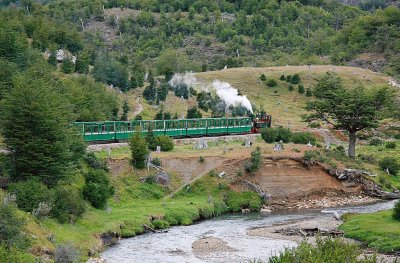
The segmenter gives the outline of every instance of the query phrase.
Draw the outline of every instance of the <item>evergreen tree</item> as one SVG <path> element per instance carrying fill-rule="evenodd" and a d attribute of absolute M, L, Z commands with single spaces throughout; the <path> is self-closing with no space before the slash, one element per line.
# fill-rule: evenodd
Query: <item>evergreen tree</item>
<path fill-rule="evenodd" d="M 146 141 L 141 135 L 140 129 L 136 129 L 135 133 L 133 135 L 130 139 L 130 145 L 132 161 L 133 166 L 139 169 L 142 169 L 146 166 L 145 161 L 148 154 L 148 146 Z"/>
<path fill-rule="evenodd" d="M 306 95 L 307 97 L 311 97 L 312 95 L 311 89 L 309 88 L 307 88 L 306 91 Z"/>
<path fill-rule="evenodd" d="M 285 79 L 285 75 L 282 74 L 280 78 L 281 81 L 285 81 L 286 77 Z"/>
<path fill-rule="evenodd" d="M 305 90 L 303 85 L 299 85 L 298 87 L 298 91 L 301 95 L 302 94 L 306 91 Z"/>
<path fill-rule="evenodd" d="M 27 72 L 14 79 L 14 87 L 4 100 L 1 109 L 1 133 L 13 159 L 14 171 L 12 175 L 14 180 L 26 180 L 30 178 L 37 178 L 47 185 L 52 186 L 67 176 L 73 167 L 80 159 L 84 150 L 82 141 L 70 124 L 74 120 L 70 106 L 57 91 L 55 87 L 59 85 L 47 71 L 45 64 L 34 66 Z"/>
<path fill-rule="evenodd" d="M 128 102 L 125 100 L 122 108 L 123 112 L 121 117 L 121 121 L 127 121 L 128 119 L 128 113 L 130 109 Z"/>
<path fill-rule="evenodd" d="M 85 74 L 89 73 L 90 56 L 89 52 L 85 51 L 82 51 L 78 53 L 75 68 L 76 72 L 80 73 L 81 74 Z"/>
<path fill-rule="evenodd" d="M 187 112 L 187 117 L 186 117 L 187 119 L 202 118 L 202 114 L 201 113 L 198 109 L 198 108 L 194 106 L 194 107 L 189 108 Z"/>
<path fill-rule="evenodd" d="M 299 75 L 300 74 L 296 74 L 292 76 L 290 81 L 292 84 L 296 84 L 300 83 L 301 79 Z"/>
<path fill-rule="evenodd" d="M 262 74 L 260 77 L 261 82 L 262 81 L 266 81 L 267 79 L 265 74 Z"/>
<path fill-rule="evenodd" d="M 66 74 L 70 74 L 74 72 L 75 70 L 75 65 L 72 61 L 68 59 L 64 59 L 62 63 L 62 67 L 61 67 L 63 72 Z"/>

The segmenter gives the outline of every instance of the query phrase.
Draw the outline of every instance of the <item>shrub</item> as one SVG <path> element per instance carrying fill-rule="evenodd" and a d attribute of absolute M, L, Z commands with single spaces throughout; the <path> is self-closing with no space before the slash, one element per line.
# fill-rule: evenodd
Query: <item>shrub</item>
<path fill-rule="evenodd" d="M 384 157 L 379 163 L 380 168 L 385 171 L 388 170 L 391 175 L 396 175 L 400 169 L 400 164 L 396 158 L 390 157 Z"/>
<path fill-rule="evenodd" d="M 0 203 L 0 245 L 3 245 L 7 247 L 15 246 L 19 246 L 23 244 L 24 238 L 22 232 L 23 227 L 26 221 L 18 215 L 15 206 L 11 205 L 7 205 Z M 1 257 L 0 260 L 1 262 Z"/>
<path fill-rule="evenodd" d="M 108 171 L 109 170 L 107 166 L 106 162 L 98 158 L 94 153 L 95 152 L 89 152 L 84 155 L 84 160 L 88 165 L 90 167 L 94 169 L 102 169 L 106 171 Z"/>
<path fill-rule="evenodd" d="M 75 70 L 75 65 L 72 61 L 68 59 L 64 59 L 62 63 L 62 68 L 61 66 L 63 73 L 68 74 L 70 74 L 74 72 Z"/>
<path fill-rule="evenodd" d="M 382 145 L 382 143 L 383 143 L 381 139 L 374 137 L 375 138 L 371 138 L 369 141 L 369 145 L 375 146 Z"/>
<path fill-rule="evenodd" d="M 138 130 L 134 133 L 134 134 L 130 139 L 129 144 L 130 142 L 130 147 L 132 159 L 133 164 L 136 168 L 141 169 L 145 167 L 145 160 L 148 153 L 148 147 L 147 143 Z"/>
<path fill-rule="evenodd" d="M 17 198 L 16 202 L 19 208 L 27 212 L 31 212 L 38 207 L 39 203 L 44 202 L 48 202 L 52 203 L 53 197 L 52 191 L 48 189 L 46 185 L 34 180 L 30 180 L 23 182 L 13 183 L 9 185 L 9 192 L 14 193 Z"/>
<path fill-rule="evenodd" d="M 287 75 L 286 77 L 286 81 L 290 83 L 291 81 L 292 76 L 291 75 Z"/>
<path fill-rule="evenodd" d="M 295 88 L 291 85 L 289 85 L 288 89 L 289 91 L 293 91 L 294 89 Z"/>
<path fill-rule="evenodd" d="M 269 259 L 269 263 L 298 262 L 342 262 L 365 263 L 377 262 L 375 257 L 361 257 L 362 251 L 356 244 L 347 242 L 342 239 L 334 239 L 330 237 L 326 238 L 317 237 L 316 244 L 315 246 L 304 241 L 297 247 L 293 248 L 286 248 L 280 255 L 274 256 Z"/>
<path fill-rule="evenodd" d="M 316 139 L 314 135 L 312 133 L 308 132 L 295 132 L 297 133 L 293 133 L 291 137 L 291 142 L 298 144 L 308 144 L 309 142 L 314 145 L 316 143 Z"/>
<path fill-rule="evenodd" d="M 359 153 L 358 158 L 361 160 L 367 163 L 371 163 L 371 164 L 376 162 L 376 160 L 374 156 L 372 155 L 364 154 L 360 154 Z"/>
<path fill-rule="evenodd" d="M 289 129 L 281 127 L 276 127 L 278 128 L 266 128 L 261 130 L 261 135 L 264 141 L 268 143 L 278 142 L 281 140 L 286 143 L 290 141 L 292 134 L 292 133 Z"/>
<path fill-rule="evenodd" d="M 400 221 L 400 201 L 397 201 L 394 207 L 393 212 L 393 218 L 396 220 Z"/>
<path fill-rule="evenodd" d="M 78 259 L 79 254 L 77 250 L 75 247 L 69 244 L 64 244 L 57 246 L 55 250 L 54 259 L 55 263 L 69 263 L 76 262 Z"/>
<path fill-rule="evenodd" d="M 285 81 L 286 77 L 285 79 L 285 75 L 282 74 L 280 77 L 281 82 L 282 81 Z"/>
<path fill-rule="evenodd" d="M 53 208 L 51 213 L 53 217 L 55 217 L 60 223 L 64 223 L 68 222 L 72 223 L 78 218 L 85 212 L 85 204 L 79 192 L 75 189 L 71 187 L 59 186 L 55 189 L 55 199 Z"/>
<path fill-rule="evenodd" d="M 388 142 L 385 144 L 385 148 L 388 149 L 395 149 L 397 145 L 396 146 L 396 142 L 392 141 L 394 142 Z"/>
<path fill-rule="evenodd" d="M 173 140 L 168 136 L 157 136 L 155 140 L 156 145 L 160 146 L 162 152 L 163 151 L 169 151 L 173 150 L 174 146 Z"/>
<path fill-rule="evenodd" d="M 311 89 L 309 88 L 307 88 L 306 91 L 306 95 L 307 97 L 311 97 L 312 95 Z"/>
<path fill-rule="evenodd" d="M 301 95 L 302 94 L 305 92 L 304 86 L 302 85 L 298 85 L 298 91 Z"/>
<path fill-rule="evenodd" d="M 272 79 L 268 79 L 266 82 L 266 85 L 269 87 L 276 87 L 278 84 L 276 80 Z"/>
<path fill-rule="evenodd" d="M 169 227 L 170 226 L 168 222 L 163 220 L 155 220 L 152 222 L 152 226 L 153 225 L 155 229 L 164 229 Z"/>
<path fill-rule="evenodd" d="M 267 79 L 265 74 L 262 74 L 260 77 L 261 82 L 262 81 L 266 81 Z"/>
<path fill-rule="evenodd" d="M 83 188 L 83 195 L 84 199 L 88 201 L 96 208 L 101 209 L 105 208 L 107 203 L 107 199 L 111 197 L 114 193 L 114 187 L 110 183 L 109 177 L 108 177 L 107 173 L 102 170 L 91 170 L 85 174 L 85 184 Z"/>
<path fill-rule="evenodd" d="M 249 163 L 245 165 L 245 168 L 247 172 L 251 172 L 255 171 L 259 169 L 262 163 L 261 149 L 262 148 L 258 147 L 251 153 L 250 163 Z"/>
<path fill-rule="evenodd" d="M 157 157 L 155 158 L 151 161 L 152 164 L 157 166 L 161 166 L 161 159 Z"/>
<path fill-rule="evenodd" d="M 392 137 L 394 137 L 396 139 L 400 140 L 400 133 L 396 134 Z"/>
<path fill-rule="evenodd" d="M 205 161 L 205 158 L 202 156 L 199 157 L 199 162 L 202 163 Z"/>
<path fill-rule="evenodd" d="M 305 151 L 304 154 L 303 158 L 305 159 L 303 160 L 310 161 L 315 160 L 316 158 L 316 152 L 314 151 Z"/>
<path fill-rule="evenodd" d="M 291 77 L 291 81 L 289 81 L 293 84 L 297 84 L 300 83 L 301 79 L 299 75 L 300 74 L 296 74 Z"/>
<path fill-rule="evenodd" d="M 19 249 L 15 247 L 8 248 L 4 245 L 0 245 L 0 262 L 3 263 L 19 263 L 34 262 L 38 262 L 32 254 L 22 251 Z"/>

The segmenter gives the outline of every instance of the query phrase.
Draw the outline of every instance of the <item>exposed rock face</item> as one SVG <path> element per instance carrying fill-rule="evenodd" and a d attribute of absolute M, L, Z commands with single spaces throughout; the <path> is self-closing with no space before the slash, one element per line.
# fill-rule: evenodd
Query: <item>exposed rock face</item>
<path fill-rule="evenodd" d="M 155 176 L 155 182 L 158 184 L 165 185 L 163 186 L 168 186 L 170 182 L 170 177 L 168 173 L 164 171 L 159 171 Z"/>
<path fill-rule="evenodd" d="M 367 69 L 371 70 L 375 72 L 379 72 L 382 71 L 386 63 L 386 59 L 381 55 L 373 54 L 363 54 L 352 60 L 348 62 L 348 66 L 358 67 Z"/>

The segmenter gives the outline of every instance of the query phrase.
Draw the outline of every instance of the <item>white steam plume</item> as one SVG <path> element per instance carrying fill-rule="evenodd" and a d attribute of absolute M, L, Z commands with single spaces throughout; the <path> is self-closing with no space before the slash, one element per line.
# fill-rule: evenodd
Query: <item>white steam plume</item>
<path fill-rule="evenodd" d="M 228 82 L 224 82 L 217 80 L 213 81 L 212 85 L 205 85 L 201 83 L 198 83 L 194 73 L 190 72 L 184 73 L 176 73 L 168 83 L 173 87 L 177 87 L 185 84 L 188 88 L 196 86 L 196 87 L 202 89 L 200 90 L 208 91 L 210 88 L 216 91 L 217 96 L 224 101 L 227 107 L 234 106 L 234 107 L 241 106 L 245 107 L 247 109 L 252 113 L 253 113 L 252 107 L 250 102 L 248 98 L 244 95 L 238 95 L 238 90 L 231 86 Z"/>
<path fill-rule="evenodd" d="M 196 83 L 197 81 L 195 75 L 191 72 L 187 72 L 185 73 L 178 73 L 174 74 L 170 81 L 169 80 L 169 85 L 173 87 L 181 86 L 183 84 L 187 86 L 189 89 L 189 87 L 193 87 Z"/>
<path fill-rule="evenodd" d="M 226 103 L 227 107 L 232 106 L 236 107 L 238 106 L 242 106 L 246 108 L 252 113 L 253 113 L 252 107 L 250 102 L 244 94 L 244 96 L 240 95 L 238 95 L 238 90 L 234 88 L 227 82 L 222 82 L 218 80 L 214 80 L 212 84 L 212 86 L 216 91 L 216 93 L 221 100 L 222 100 Z"/>

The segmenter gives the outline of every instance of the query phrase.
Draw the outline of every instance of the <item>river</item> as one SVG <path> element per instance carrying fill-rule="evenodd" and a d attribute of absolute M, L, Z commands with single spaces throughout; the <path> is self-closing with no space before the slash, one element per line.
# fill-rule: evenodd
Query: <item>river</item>
<path fill-rule="evenodd" d="M 255 259 L 267 260 L 270 257 L 279 253 L 286 247 L 292 247 L 298 244 L 292 241 L 253 236 L 247 235 L 247 231 L 252 228 L 261 227 L 296 220 L 316 218 L 332 217 L 332 214 L 321 213 L 321 210 L 309 210 L 307 211 L 285 211 L 276 212 L 266 216 L 262 216 L 258 213 L 250 214 L 231 214 L 222 216 L 212 219 L 199 222 L 189 226 L 183 226 L 171 227 L 167 233 L 149 233 L 122 240 L 117 244 L 104 251 L 101 256 L 108 263 L 127 263 L 135 262 L 148 263 L 146 262 L 172 263 L 229 262 L 248 262 Z M 229 251 L 221 251 L 217 253 L 206 253 L 202 254 L 194 253 L 191 245 L 196 241 L 206 237 L 212 237 L 226 241 L 226 246 L 230 247 Z M 359 213 L 373 212 L 393 208 L 395 201 L 391 201 L 368 205 L 327 209 L 336 211 L 340 214 L 352 212 Z"/>

